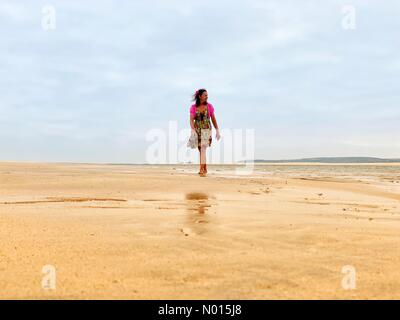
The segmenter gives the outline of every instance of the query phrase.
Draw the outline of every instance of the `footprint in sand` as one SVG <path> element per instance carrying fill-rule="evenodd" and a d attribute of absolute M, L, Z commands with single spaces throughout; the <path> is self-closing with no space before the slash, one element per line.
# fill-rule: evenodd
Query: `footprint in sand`
<path fill-rule="evenodd" d="M 208 223 L 208 221 L 202 220 L 197 220 L 196 223 Z"/>
<path fill-rule="evenodd" d="M 179 230 L 186 236 L 190 236 L 188 235 L 193 236 L 196 234 L 189 228 L 183 228 Z"/>

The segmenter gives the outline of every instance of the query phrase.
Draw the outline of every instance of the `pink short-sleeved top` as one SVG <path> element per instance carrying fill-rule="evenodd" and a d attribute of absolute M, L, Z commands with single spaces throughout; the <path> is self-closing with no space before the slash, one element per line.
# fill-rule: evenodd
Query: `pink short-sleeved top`
<path fill-rule="evenodd" d="M 210 103 L 209 102 L 207 106 L 208 110 L 208 118 L 210 118 L 213 114 L 214 116 L 214 108 L 212 104 Z M 190 110 L 190 115 L 194 117 L 196 116 L 196 104 L 192 104 L 194 105 L 191 105 Z"/>

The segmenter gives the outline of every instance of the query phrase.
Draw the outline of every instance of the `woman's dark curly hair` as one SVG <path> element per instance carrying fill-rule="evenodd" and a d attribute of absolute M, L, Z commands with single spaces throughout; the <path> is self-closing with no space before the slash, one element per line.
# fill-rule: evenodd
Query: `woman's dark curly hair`
<path fill-rule="evenodd" d="M 201 89 L 197 90 L 193 96 L 192 101 L 196 101 L 196 106 L 199 106 L 200 104 L 200 97 L 203 93 L 207 91 L 206 89 Z"/>

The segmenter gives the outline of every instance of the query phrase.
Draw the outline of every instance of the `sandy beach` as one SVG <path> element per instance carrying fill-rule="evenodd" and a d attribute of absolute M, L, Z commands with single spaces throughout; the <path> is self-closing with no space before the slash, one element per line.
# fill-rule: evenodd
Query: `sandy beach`
<path fill-rule="evenodd" d="M 258 165 L 251 176 L 236 176 L 232 166 L 209 165 L 207 178 L 197 177 L 198 165 L 109 165 L 91 164 L 0 162 L 0 299 L 178 299 L 400 299 L 400 164 L 340 165 L 297 164 Z M 54 266 L 56 273 L 56 289 L 43 288 L 42 282 L 44 275 L 42 268 L 47 265 Z M 342 281 L 346 274 L 341 271 L 344 266 L 354 267 L 357 285 L 354 289 L 343 288 Z"/>

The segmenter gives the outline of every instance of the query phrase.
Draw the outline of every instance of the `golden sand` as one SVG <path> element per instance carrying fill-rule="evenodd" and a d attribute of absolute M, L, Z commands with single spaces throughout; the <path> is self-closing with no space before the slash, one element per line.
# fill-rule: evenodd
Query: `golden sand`
<path fill-rule="evenodd" d="M 357 165 L 337 175 L 335 169 L 323 170 L 318 165 L 296 168 L 292 166 L 264 166 L 251 176 L 235 176 L 227 166 L 207 166 L 210 173 L 206 178 L 197 177 L 197 166 L 144 166 L 77 164 L 3 163 L 0 168 L 0 298 L 35 299 L 93 299 L 323 299 L 400 298 L 400 180 L 395 170 L 389 176 L 382 174 L 378 166 L 369 168 Z M 56 273 L 55 289 L 44 288 L 42 268 L 47 265 L 54 266 Z M 344 265 L 355 269 L 355 289 L 347 288 L 342 285 Z"/>

